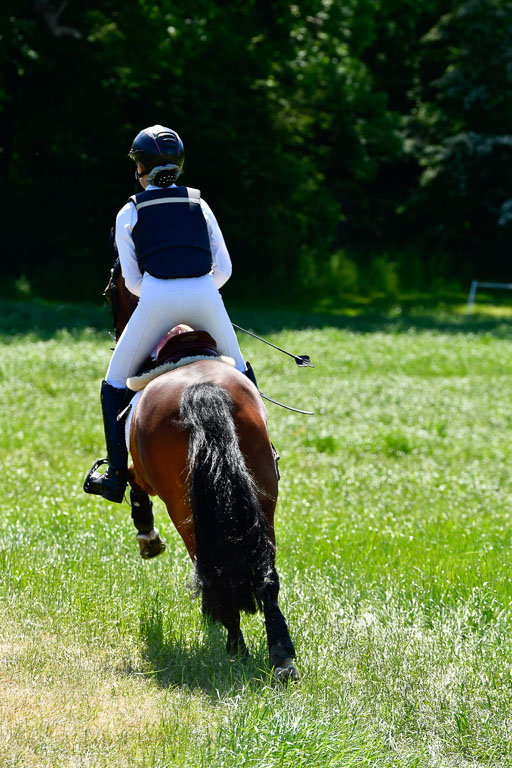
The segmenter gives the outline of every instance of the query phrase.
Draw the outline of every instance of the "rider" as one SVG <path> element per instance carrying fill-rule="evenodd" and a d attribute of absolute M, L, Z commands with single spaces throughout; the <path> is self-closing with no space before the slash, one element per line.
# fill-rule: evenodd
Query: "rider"
<path fill-rule="evenodd" d="M 127 483 L 127 454 L 123 422 L 116 419 L 127 400 L 126 379 L 134 375 L 157 343 L 172 326 L 183 323 L 208 331 L 216 340 L 219 352 L 234 359 L 236 368 L 256 383 L 250 366 L 245 364 L 233 329 L 219 291 L 231 275 L 231 260 L 216 218 L 198 190 L 175 185 L 184 165 L 184 149 L 182 141 L 176 132 L 160 125 L 154 125 L 141 131 L 134 140 L 129 155 L 136 164 L 136 177 L 145 191 L 133 196 L 117 214 L 115 236 L 122 272 L 127 288 L 141 298 L 116 346 L 101 388 L 101 398 L 107 449 L 107 470 L 102 474 L 95 469 L 101 462 L 96 462 L 86 478 L 84 490 L 118 503 L 122 502 Z"/>

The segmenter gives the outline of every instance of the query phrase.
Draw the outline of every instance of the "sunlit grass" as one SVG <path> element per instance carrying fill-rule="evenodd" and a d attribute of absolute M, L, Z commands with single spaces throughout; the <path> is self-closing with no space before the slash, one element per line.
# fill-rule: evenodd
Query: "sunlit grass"
<path fill-rule="evenodd" d="M 512 766 L 511 565 L 512 358 L 508 323 L 448 317 L 444 311 L 417 319 L 400 316 L 329 322 L 328 316 L 233 311 L 234 319 L 294 353 L 310 353 L 316 369 L 298 369 L 291 360 L 243 335 L 239 339 L 265 393 L 290 405 L 316 411 L 308 418 L 267 404 L 270 434 L 281 455 L 281 485 L 276 525 L 283 606 L 296 645 L 303 682 L 285 691 L 271 681 L 262 617 L 244 617 L 244 629 L 253 658 L 246 664 L 226 658 L 224 631 L 205 626 L 188 588 L 189 559 L 160 502 L 156 504 L 157 523 L 169 545 L 167 553 L 153 562 L 140 561 L 127 505 L 111 505 L 81 492 L 84 473 L 104 449 L 97 389 L 111 355 L 108 333 L 94 330 L 109 318 L 92 308 L 53 312 L 52 306 L 26 306 L 18 325 L 11 305 L 0 342 L 3 407 L 0 413 L 1 510 L 0 529 L 0 764 L 6 768 L 67 766 L 147 768 L 224 766 L 342 768 Z"/>

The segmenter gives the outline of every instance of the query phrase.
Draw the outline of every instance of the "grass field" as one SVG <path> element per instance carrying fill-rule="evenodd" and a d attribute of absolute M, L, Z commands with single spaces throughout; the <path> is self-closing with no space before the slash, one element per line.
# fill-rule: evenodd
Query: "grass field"
<path fill-rule="evenodd" d="M 3 395 L 0 416 L 0 765 L 4 768 L 103 768 L 271 768 L 432 768 L 512 766 L 511 541 L 512 325 L 507 317 L 463 317 L 440 311 L 360 316 L 231 310 L 232 320 L 297 353 L 309 353 L 317 368 L 301 370 L 289 359 L 248 337 L 240 337 L 243 350 L 253 364 L 262 390 L 274 398 L 317 412 L 308 418 L 268 405 L 270 434 L 282 457 L 277 529 L 282 604 L 298 653 L 302 682 L 286 689 L 274 683 L 269 671 L 262 616 L 244 618 L 244 631 L 253 656 L 246 664 L 225 656 L 223 631 L 205 627 L 187 586 L 192 567 L 160 501 L 156 505 L 157 524 L 169 546 L 164 556 L 148 563 L 140 560 L 127 504 L 113 505 L 82 493 L 83 474 L 104 449 L 97 389 L 109 359 L 108 316 L 101 308 L 6 302 L 0 308 L 0 377 Z"/>

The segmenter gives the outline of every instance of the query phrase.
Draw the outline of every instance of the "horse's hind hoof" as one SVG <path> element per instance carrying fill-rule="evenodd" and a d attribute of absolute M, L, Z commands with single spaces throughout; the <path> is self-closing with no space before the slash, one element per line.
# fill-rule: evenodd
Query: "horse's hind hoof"
<path fill-rule="evenodd" d="M 154 528 L 148 533 L 139 533 L 137 536 L 137 540 L 139 544 L 140 554 L 143 559 L 151 559 L 161 554 L 165 551 L 166 547 L 159 534 L 158 529 Z"/>
<path fill-rule="evenodd" d="M 233 638 L 228 635 L 226 647 L 227 653 L 232 659 L 237 658 L 243 661 L 247 661 L 250 656 L 249 651 L 246 645 L 242 632 L 239 631 L 238 635 Z"/>
<path fill-rule="evenodd" d="M 296 682 L 300 681 L 300 674 L 292 658 L 287 658 L 280 664 L 274 668 L 274 675 L 279 682 L 286 685 L 291 682 Z"/>

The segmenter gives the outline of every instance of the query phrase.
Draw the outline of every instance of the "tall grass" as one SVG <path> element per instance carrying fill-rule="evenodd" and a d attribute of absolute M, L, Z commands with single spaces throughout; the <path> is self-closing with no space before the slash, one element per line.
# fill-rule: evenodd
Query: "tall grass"
<path fill-rule="evenodd" d="M 0 325 L 0 377 L 4 399 L 0 413 L 0 765 L 10 768 L 70 766 L 137 768 L 261 767 L 356 768 L 512 766 L 511 563 L 510 404 L 512 400 L 512 361 L 509 324 L 495 320 L 462 321 L 446 316 L 348 318 L 314 314 L 233 312 L 233 318 L 292 351 L 311 354 L 316 369 L 306 371 L 249 337 L 239 338 L 264 393 L 295 406 L 315 408 L 315 417 L 300 416 L 268 404 L 270 434 L 281 454 L 281 484 L 276 525 L 283 608 L 297 647 L 302 683 L 284 689 L 271 680 L 262 616 L 243 618 L 252 658 L 246 663 L 226 658 L 224 631 L 204 625 L 187 588 L 191 564 L 160 502 L 156 504 L 157 523 L 170 546 L 165 556 L 149 562 L 140 561 L 127 505 L 114 505 L 81 493 L 84 472 L 104 450 L 97 389 L 109 359 L 108 318 L 92 308 L 59 307 L 5 304 Z"/>

